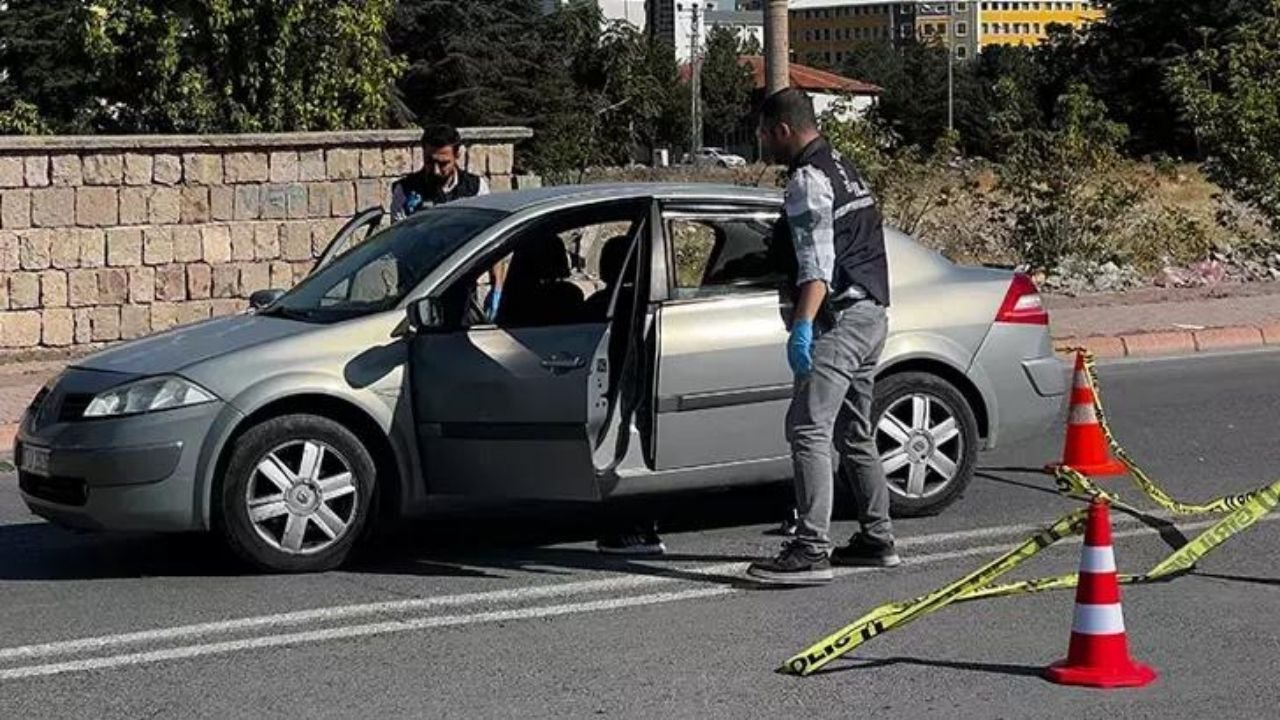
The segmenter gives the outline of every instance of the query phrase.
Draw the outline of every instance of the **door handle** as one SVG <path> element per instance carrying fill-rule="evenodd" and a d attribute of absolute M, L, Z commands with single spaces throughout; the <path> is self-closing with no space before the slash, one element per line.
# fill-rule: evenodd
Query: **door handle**
<path fill-rule="evenodd" d="M 584 367 L 586 363 L 582 357 L 565 353 L 555 353 L 541 360 L 540 365 L 555 374 L 561 374 Z"/>

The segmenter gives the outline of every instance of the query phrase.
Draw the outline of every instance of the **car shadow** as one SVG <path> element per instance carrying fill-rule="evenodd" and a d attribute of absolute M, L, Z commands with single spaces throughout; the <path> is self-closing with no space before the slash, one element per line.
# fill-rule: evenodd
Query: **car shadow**
<path fill-rule="evenodd" d="M 588 570 L 669 577 L 673 579 L 730 583 L 741 578 L 687 571 L 678 565 L 744 562 L 757 558 L 746 555 L 670 553 L 658 558 L 637 559 L 603 555 L 593 545 L 598 535 L 616 529 L 617 508 L 585 505 L 516 503 L 467 509 L 456 508 L 408 521 L 374 537 L 340 571 L 344 573 L 443 577 L 502 578 L 515 573 L 573 576 Z M 0 525 L 0 581 L 62 581 L 164 577 L 223 577 L 263 575 L 240 561 L 214 535 L 198 533 L 172 535 L 77 532 L 39 521 Z M 624 507 L 624 517 L 656 517 L 664 533 L 693 532 L 764 524 L 775 528 L 788 507 L 790 486 L 769 486 L 669 498 L 646 514 L 645 502 Z M 589 543 L 584 547 L 562 547 L 576 543 Z"/>
<path fill-rule="evenodd" d="M 211 536 L 198 534 L 161 535 L 75 532 L 42 522 L 0 525 L 0 581 L 46 581 L 120 579 L 167 576 L 189 577 L 204 576 L 232 576 L 246 574 L 246 569 Z"/>

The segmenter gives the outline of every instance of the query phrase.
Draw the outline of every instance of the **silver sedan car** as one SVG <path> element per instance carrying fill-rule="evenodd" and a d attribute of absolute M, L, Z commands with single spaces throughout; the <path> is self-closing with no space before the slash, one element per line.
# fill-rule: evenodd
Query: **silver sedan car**
<path fill-rule="evenodd" d="M 371 526 L 425 510 L 441 496 L 587 501 L 788 480 L 792 471 L 782 425 L 793 383 L 784 352 L 788 308 L 770 252 L 771 228 L 782 207 L 779 194 L 755 188 L 639 184 L 550 188 L 475 198 L 428 210 L 379 229 L 380 210 L 370 210 L 350 222 L 308 277 L 291 290 L 257 293 L 250 312 L 162 332 L 79 360 L 38 394 L 21 422 L 16 453 L 22 495 L 32 511 L 56 523 L 79 528 L 140 531 L 215 531 L 248 562 L 275 571 L 314 571 L 337 567 Z M 1061 409 L 1066 377 L 1051 348 L 1047 316 L 1032 281 L 1010 271 L 957 266 L 899 232 L 886 232 L 894 304 L 874 403 L 878 443 L 898 516 L 936 513 L 960 496 L 973 475 L 978 450 L 1044 431 Z M 496 312 L 486 312 L 488 270 L 498 264 L 508 269 Z"/>

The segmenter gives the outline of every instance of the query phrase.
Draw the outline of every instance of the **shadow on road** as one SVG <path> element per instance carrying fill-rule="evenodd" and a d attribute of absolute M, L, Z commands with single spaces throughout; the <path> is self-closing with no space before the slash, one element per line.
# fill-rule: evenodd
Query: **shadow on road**
<path fill-rule="evenodd" d="M 636 502 L 609 507 L 544 503 L 514 503 L 477 509 L 452 509 L 405 522 L 372 539 L 342 570 L 347 573 L 500 578 L 514 572 L 570 576 L 586 570 L 661 576 L 703 582 L 739 583 L 741 578 L 686 572 L 669 565 L 743 562 L 757 558 L 744 555 L 668 554 L 660 558 L 632 559 L 601 555 L 593 545 L 599 534 L 626 529 L 620 519 L 654 517 L 665 534 L 764 524 L 775 528 L 788 506 L 789 486 L 777 486 L 664 498 L 660 503 Z M 213 534 L 170 535 L 73 532 L 42 522 L 0 525 L 0 581 L 42 581 L 249 575 L 259 574 L 236 559 Z M 547 547 L 573 543 L 589 543 L 583 547 Z M 839 513 L 845 517 L 851 512 L 846 503 Z"/>
<path fill-rule="evenodd" d="M 1280 586 L 1280 578 L 1266 578 L 1247 576 L 1208 573 L 1199 571 L 1193 571 L 1189 573 L 1191 576 L 1236 583 L 1253 584 L 1267 586 Z"/>
<path fill-rule="evenodd" d="M 892 657 L 888 658 L 863 658 L 844 662 L 835 667 L 829 667 L 818 671 L 814 675 L 821 675 L 904 665 L 927 667 L 931 668 L 960 670 L 1010 676 L 1029 677 L 1040 677 L 1043 673 L 1043 667 L 1011 664 L 986 663 L 963 661 L 930 660 L 906 657 Z"/>

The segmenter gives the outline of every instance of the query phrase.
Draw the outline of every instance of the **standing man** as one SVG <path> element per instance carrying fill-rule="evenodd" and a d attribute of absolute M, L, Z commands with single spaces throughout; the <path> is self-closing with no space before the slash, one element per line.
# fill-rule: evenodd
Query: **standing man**
<path fill-rule="evenodd" d="M 793 457 L 798 523 L 794 539 L 789 540 L 776 558 L 752 564 L 747 574 L 765 583 L 804 585 L 831 581 L 831 564 L 888 567 L 899 565 L 889 517 L 889 490 L 874 440 L 871 414 L 874 373 L 886 339 L 889 287 L 882 218 L 871 192 L 856 169 L 819 133 L 810 97 L 796 89 L 784 89 L 764 101 L 759 134 L 767 153 L 790 166 L 784 211 L 773 240 L 792 282 L 794 306 L 786 355 L 794 374 L 793 398 L 785 426 Z M 851 478 L 861 526 L 848 545 L 833 551 L 829 535 L 834 491 L 833 444 Z"/>
<path fill-rule="evenodd" d="M 392 186 L 392 197 L 390 207 L 393 222 L 397 222 L 424 208 L 464 198 L 490 194 L 486 179 L 463 170 L 457 164 L 462 139 L 456 128 L 448 125 L 433 125 L 425 128 L 423 134 L 424 167 L 414 173 L 399 179 Z M 490 321 L 495 317 L 505 276 L 505 268 L 500 262 L 489 270 L 490 292 L 486 298 L 484 310 Z"/>

